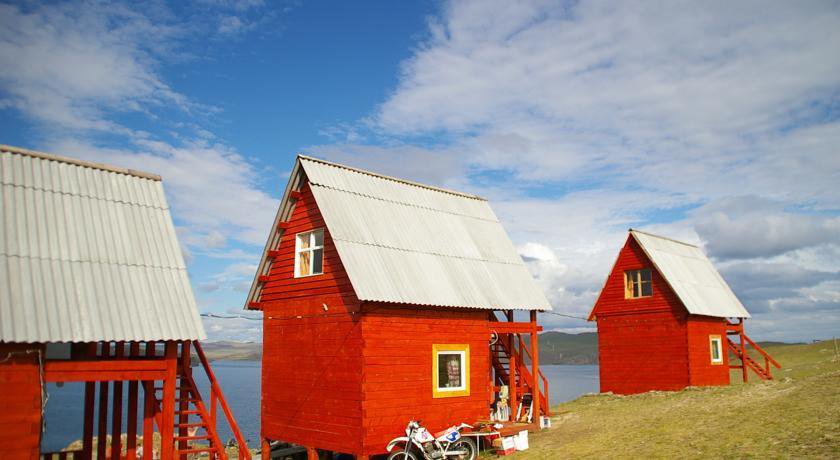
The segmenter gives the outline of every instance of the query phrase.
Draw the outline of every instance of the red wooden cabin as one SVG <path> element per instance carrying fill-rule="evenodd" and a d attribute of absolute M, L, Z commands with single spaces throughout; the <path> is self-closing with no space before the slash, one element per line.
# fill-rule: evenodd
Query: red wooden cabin
<path fill-rule="evenodd" d="M 227 458 L 216 430 L 216 408 L 221 406 L 238 440 L 241 454 L 250 456 L 197 340 L 205 337 L 159 176 L 0 145 L 0 284 L 0 459 L 80 459 L 193 458 L 200 453 L 215 458 Z M 76 451 L 41 452 L 45 406 L 49 408 L 47 383 L 84 382 L 83 415 L 77 423 L 82 446 Z M 189 362 L 193 348 L 211 382 L 210 403 L 204 401 L 196 388 Z M 143 445 L 142 439 L 151 439 L 156 431 L 162 440 L 159 446 Z"/>
<path fill-rule="evenodd" d="M 750 315 L 702 251 L 696 246 L 632 229 L 588 318 L 598 322 L 600 379 L 601 391 L 627 394 L 658 390 L 677 390 L 690 386 L 730 384 L 730 368 L 740 369 L 746 382 L 748 368 L 764 379 L 771 379 L 770 364 L 779 368 L 779 364 L 744 334 L 743 320 Z M 751 346 L 765 361 L 763 366 L 750 356 L 746 346 Z M 730 351 L 737 363 L 730 363 Z M 737 341 L 730 340 L 729 336 L 737 336 Z"/>
<path fill-rule="evenodd" d="M 433 431 L 453 424 L 487 419 L 498 387 L 515 382 L 510 388 L 513 408 L 527 391 L 538 401 L 533 422 L 548 411 L 547 384 L 538 368 L 536 311 L 551 309 L 485 199 L 470 195 L 444 190 L 302 156 L 294 167 L 249 296 L 248 308 L 264 311 L 262 394 L 262 435 L 265 442 L 276 440 L 306 446 L 313 457 L 317 449 L 365 457 L 385 452 L 387 441 L 401 434 L 409 419 L 420 419 Z M 513 310 L 530 311 L 530 321 L 514 322 Z M 502 337 L 492 348 L 489 344 L 492 330 Z M 530 334 L 530 347 L 524 346 L 520 334 Z M 532 356 L 530 371 L 525 365 L 525 356 Z M 501 311 L 503 321 L 498 321 L 494 311 Z"/>

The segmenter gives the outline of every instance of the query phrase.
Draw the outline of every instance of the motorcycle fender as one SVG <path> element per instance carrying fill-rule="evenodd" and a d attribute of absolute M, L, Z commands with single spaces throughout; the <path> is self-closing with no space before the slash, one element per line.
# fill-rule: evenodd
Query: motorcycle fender
<path fill-rule="evenodd" d="M 409 441 L 408 437 L 397 437 L 390 441 L 388 445 L 387 446 L 387 452 L 391 452 L 394 447 L 399 444 L 406 443 L 406 445 Z"/>

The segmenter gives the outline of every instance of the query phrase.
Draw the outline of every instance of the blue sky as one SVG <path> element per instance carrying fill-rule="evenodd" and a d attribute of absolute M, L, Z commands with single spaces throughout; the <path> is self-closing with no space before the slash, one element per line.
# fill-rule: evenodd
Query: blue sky
<path fill-rule="evenodd" d="M 188 3 L 50 2 L 0 3 L 0 142 L 161 173 L 202 312 L 239 312 L 295 154 L 300 152 L 488 197 L 557 311 L 586 315 L 630 227 L 642 228 L 702 245 L 754 316 L 748 327 L 758 339 L 804 340 L 830 337 L 840 331 L 840 128 L 840 8 L 836 2 L 784 3 L 681 3 L 628 5 L 608 2 L 281 2 L 206 0 Z M 212 338 L 259 339 L 258 321 L 206 320 Z M 547 315 L 546 326 L 567 331 L 590 330 L 591 324 Z"/>

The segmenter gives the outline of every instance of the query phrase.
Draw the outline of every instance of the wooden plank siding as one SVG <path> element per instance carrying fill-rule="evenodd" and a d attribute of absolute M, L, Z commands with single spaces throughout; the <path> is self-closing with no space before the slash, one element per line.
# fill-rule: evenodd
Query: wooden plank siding
<path fill-rule="evenodd" d="M 678 390 L 690 385 L 720 385 L 729 383 L 728 358 L 725 346 L 725 318 L 689 315 L 686 308 L 631 235 L 622 249 L 593 310 L 598 327 L 600 376 L 601 391 L 628 394 L 656 390 Z M 625 300 L 624 271 L 651 268 L 653 291 L 652 296 Z M 710 358 L 709 335 L 721 335 L 723 342 L 724 364 L 712 364 Z"/>
<path fill-rule="evenodd" d="M 633 238 L 629 237 L 622 249 L 599 297 L 593 312 L 597 320 L 599 341 L 600 391 L 623 394 L 636 393 L 654 390 L 677 390 L 689 385 L 688 352 L 686 335 L 688 314 L 679 300 Z M 652 274 L 653 296 L 625 300 L 624 271 L 650 267 Z"/>
<path fill-rule="evenodd" d="M 33 353 L 26 353 L 27 350 L 43 350 L 42 344 L 10 344 L 0 343 L 0 458 L 29 459 L 35 460 L 39 458 L 40 450 L 41 420 L 41 384 L 37 351 Z"/>
<path fill-rule="evenodd" d="M 690 315 L 687 329 L 689 361 L 690 385 L 694 386 L 717 385 L 726 385 L 730 384 L 729 355 L 726 343 L 726 320 L 722 318 Z M 723 360 L 722 364 L 711 364 L 710 335 L 716 335 L 721 337 L 721 351 Z"/>
<path fill-rule="evenodd" d="M 262 378 L 262 437 L 340 452 L 358 452 L 361 447 L 362 411 L 361 407 L 362 357 L 362 336 L 358 313 L 359 305 L 328 231 L 324 231 L 324 274 L 294 279 L 295 234 L 326 227 L 308 184 L 303 187 L 278 248 L 278 252 L 263 288 L 261 303 L 264 312 Z"/>
<path fill-rule="evenodd" d="M 383 454 L 388 440 L 402 433 L 409 419 L 423 420 L 423 425 L 434 432 L 462 422 L 470 423 L 488 417 L 490 393 L 489 376 L 490 358 L 488 340 L 487 312 L 483 310 L 463 309 L 439 309 L 428 307 L 374 304 L 365 303 L 362 323 L 363 337 L 364 375 L 362 390 L 364 397 L 362 404 L 364 423 L 363 455 Z M 432 388 L 432 344 L 466 344 L 470 346 L 470 394 L 466 396 L 434 399 Z"/>

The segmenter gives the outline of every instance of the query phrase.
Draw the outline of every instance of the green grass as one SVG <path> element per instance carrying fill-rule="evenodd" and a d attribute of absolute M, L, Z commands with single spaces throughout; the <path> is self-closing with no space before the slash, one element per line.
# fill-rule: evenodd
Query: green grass
<path fill-rule="evenodd" d="M 833 341 L 813 344 L 768 346 L 766 350 L 783 365 L 781 370 L 774 370 L 775 381 L 762 382 L 752 373 L 748 384 L 740 383 L 740 371 L 733 373 L 731 386 L 689 388 L 679 392 L 652 392 L 633 396 L 597 395 L 585 396 L 553 408 L 552 428 L 531 435 L 529 450 L 515 454 L 514 458 L 765 458 L 840 458 L 840 359 L 836 358 Z"/>

